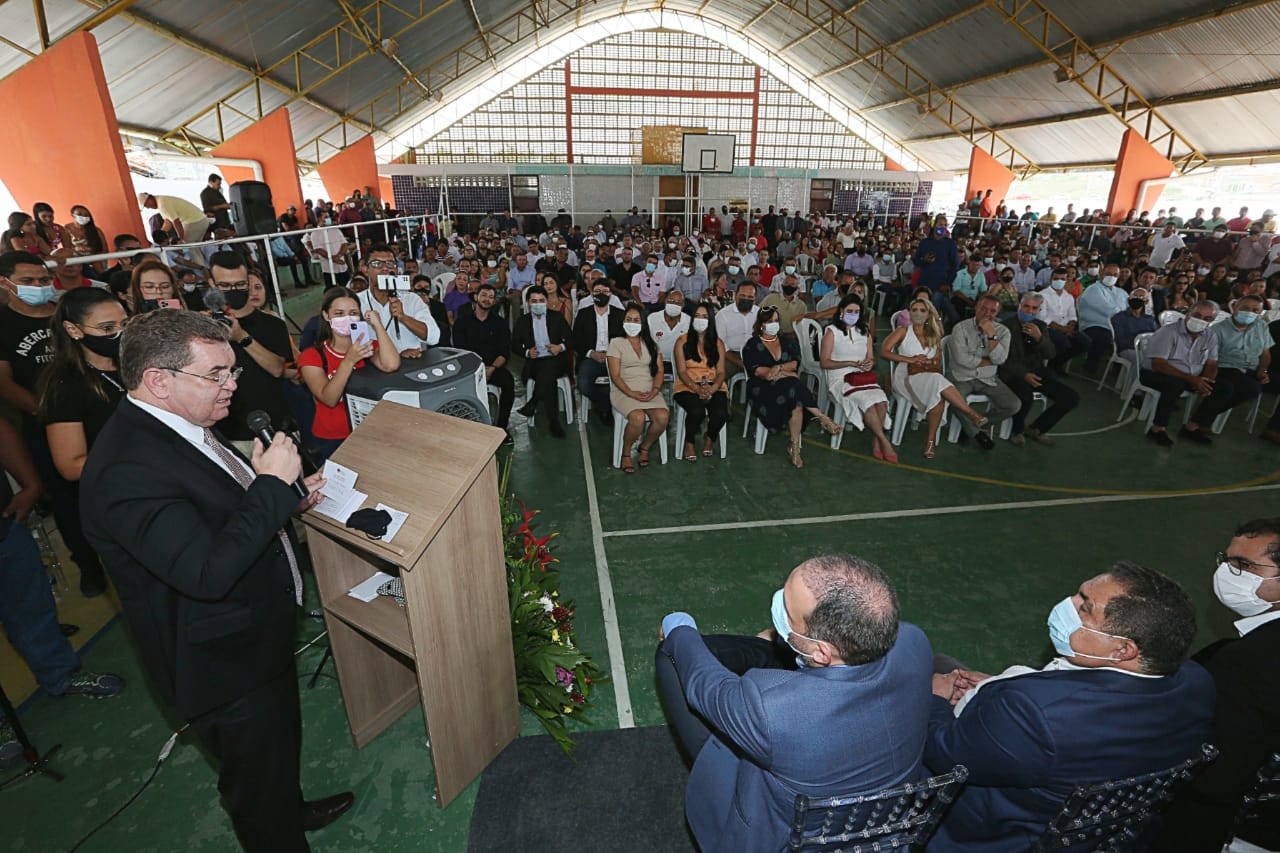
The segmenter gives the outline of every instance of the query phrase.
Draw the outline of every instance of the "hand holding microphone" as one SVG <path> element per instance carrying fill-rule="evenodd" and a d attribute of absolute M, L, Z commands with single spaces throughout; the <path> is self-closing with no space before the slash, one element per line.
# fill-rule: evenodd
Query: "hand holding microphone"
<path fill-rule="evenodd" d="M 257 439 L 251 462 L 255 471 L 259 476 L 270 475 L 292 484 L 299 497 L 306 499 L 311 494 L 302 476 L 301 458 L 291 438 L 282 432 L 272 433 L 270 417 L 262 410 L 255 410 L 246 417 L 246 424 Z"/>

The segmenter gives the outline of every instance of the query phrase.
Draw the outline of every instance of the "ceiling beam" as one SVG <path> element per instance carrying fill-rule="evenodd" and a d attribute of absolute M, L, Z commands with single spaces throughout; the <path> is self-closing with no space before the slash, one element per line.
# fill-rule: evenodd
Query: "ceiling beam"
<path fill-rule="evenodd" d="M 1077 85 L 1090 94 L 1105 110 L 1142 137 L 1172 162 L 1178 173 L 1185 174 L 1206 163 L 1207 157 L 1110 64 L 1102 54 L 1081 39 L 1040 0 L 987 0 L 988 5 L 1000 13 L 1006 21 L 1040 49 L 1057 67 L 1060 81 Z"/>
<path fill-rule="evenodd" d="M 887 46 L 896 50 L 909 41 L 947 26 L 972 14 L 986 7 L 986 0 L 980 0 L 972 5 L 925 27 L 907 34 Z M 831 75 L 851 68 L 865 61 L 861 56 L 816 74 L 812 79 L 819 80 Z"/>
<path fill-rule="evenodd" d="M 1273 78 L 1251 84 L 1216 88 L 1152 99 L 1150 103 L 1155 107 L 1177 106 L 1236 96 L 1272 91 L 1280 89 L 1280 78 Z M 1099 117 L 1111 114 L 1111 110 L 1101 107 L 993 125 L 993 128 L 1002 132 Z M 951 133 L 904 139 L 904 143 L 929 143 L 943 141 L 953 138 Z M 1121 108 L 1124 104 L 1117 103 L 1110 105 L 1115 109 Z"/>
<path fill-rule="evenodd" d="M 1094 49 L 1118 49 L 1131 42 L 1144 38 L 1168 32 L 1274 3 L 1274 0 L 1237 0 L 1214 10 L 1165 21 L 1157 25 L 1132 33 L 1100 41 L 1094 44 Z M 1051 60 L 1037 59 L 998 71 L 945 84 L 946 88 L 954 91 L 967 87 L 1014 75 L 1031 69 L 1050 66 Z M 903 106 L 912 103 L 911 98 L 900 98 L 860 108 L 863 113 Z"/>

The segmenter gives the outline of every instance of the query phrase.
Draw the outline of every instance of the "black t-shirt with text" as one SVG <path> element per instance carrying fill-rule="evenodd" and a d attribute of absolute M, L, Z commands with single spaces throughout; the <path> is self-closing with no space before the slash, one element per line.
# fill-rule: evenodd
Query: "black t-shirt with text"
<path fill-rule="evenodd" d="M 40 376 L 53 359 L 51 317 L 30 317 L 7 308 L 0 309 L 0 361 L 9 362 L 15 383 L 33 393 L 37 393 Z"/>
<path fill-rule="evenodd" d="M 217 429 L 230 440 L 248 440 L 254 437 L 245 423 L 246 415 L 255 410 L 262 410 L 270 416 L 274 427 L 279 429 L 283 420 L 291 415 L 280 378 L 273 376 L 263 369 L 243 347 L 231 344 L 236 356 L 236 366 L 244 369 L 237 383 L 227 417 L 218 423 Z M 239 320 L 241 327 L 259 344 L 287 361 L 291 359 L 292 354 L 287 327 L 282 320 L 261 311 L 255 312 Z"/>

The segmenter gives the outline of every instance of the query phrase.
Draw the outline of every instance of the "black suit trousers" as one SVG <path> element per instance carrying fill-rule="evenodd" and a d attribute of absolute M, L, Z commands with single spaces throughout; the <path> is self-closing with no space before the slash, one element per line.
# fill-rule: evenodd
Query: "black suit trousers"
<path fill-rule="evenodd" d="M 260 687 L 231 702 L 191 720 L 192 729 L 219 766 L 218 788 L 242 848 L 249 853 L 305 853 L 309 850 L 302 824 L 303 799 L 299 784 L 301 737 L 300 705 L 296 667 L 291 663 L 287 670 Z"/>

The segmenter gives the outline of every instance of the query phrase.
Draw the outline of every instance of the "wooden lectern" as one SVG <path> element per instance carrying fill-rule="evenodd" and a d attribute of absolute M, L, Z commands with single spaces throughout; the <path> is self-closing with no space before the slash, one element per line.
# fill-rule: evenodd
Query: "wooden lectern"
<path fill-rule="evenodd" d="M 519 720 L 495 453 L 505 433 L 497 428 L 385 401 L 378 403 L 332 458 L 358 474 L 355 489 L 368 495 L 363 508 L 381 503 L 409 514 L 391 542 L 376 541 L 312 510 L 304 519 L 339 681 L 355 746 L 361 748 L 416 704 L 422 703 L 441 808 L 453 800 L 519 732 Z M 366 604 L 347 593 L 378 570 L 402 577 L 406 607 L 383 595 Z"/>

